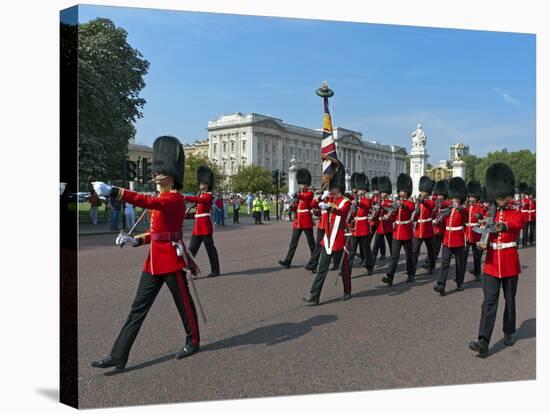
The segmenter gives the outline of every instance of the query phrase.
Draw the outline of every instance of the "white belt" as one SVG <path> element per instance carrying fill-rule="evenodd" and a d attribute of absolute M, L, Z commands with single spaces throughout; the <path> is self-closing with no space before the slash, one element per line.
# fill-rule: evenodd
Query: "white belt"
<path fill-rule="evenodd" d="M 521 212 L 526 213 L 533 213 L 537 210 L 520 210 Z"/>
<path fill-rule="evenodd" d="M 363 216 L 361 217 L 355 217 L 356 222 L 357 221 L 369 219 L 368 218 L 367 216 Z"/>
<path fill-rule="evenodd" d="M 459 231 L 464 229 L 463 225 L 458 227 L 446 227 L 446 231 Z"/>
<path fill-rule="evenodd" d="M 198 214 L 194 214 L 196 215 L 193 217 L 197 218 L 209 216 L 211 216 L 211 213 L 202 213 Z"/>
<path fill-rule="evenodd" d="M 496 250 L 514 247 L 518 246 L 516 245 L 518 244 L 514 241 L 515 242 L 501 243 L 499 242 L 495 243 L 491 242 L 490 244 L 490 247 Z"/>
<path fill-rule="evenodd" d="M 427 218 L 429 219 L 421 219 L 417 220 L 417 223 L 431 222 L 432 220 L 432 218 Z"/>
<path fill-rule="evenodd" d="M 410 220 L 406 220 L 408 221 L 395 221 L 396 226 L 397 225 L 402 225 L 409 224 L 413 221 Z"/>
<path fill-rule="evenodd" d="M 325 210 L 321 210 L 321 214 L 326 214 L 329 213 Z"/>
<path fill-rule="evenodd" d="M 465 223 L 466 226 L 469 227 L 475 226 L 479 226 L 479 223 Z"/>
<path fill-rule="evenodd" d="M 310 210 L 308 209 L 298 209 L 297 212 L 299 213 L 310 212 Z"/>

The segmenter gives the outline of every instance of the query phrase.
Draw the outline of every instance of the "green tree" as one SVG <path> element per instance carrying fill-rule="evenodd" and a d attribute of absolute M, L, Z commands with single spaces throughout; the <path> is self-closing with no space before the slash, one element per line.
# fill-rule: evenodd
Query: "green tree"
<path fill-rule="evenodd" d="M 478 180 L 479 182 L 479 177 L 477 176 L 476 171 L 477 166 L 481 159 L 478 157 L 474 155 L 469 155 L 463 158 L 465 163 L 466 171 L 466 176 L 465 178 L 466 182 L 474 180 Z"/>
<path fill-rule="evenodd" d="M 199 185 L 197 181 L 197 169 L 201 166 L 208 166 L 214 172 L 214 190 L 221 190 L 221 185 L 223 181 L 223 175 L 220 168 L 214 163 L 204 156 L 190 155 L 186 155 L 185 160 L 184 180 L 183 184 L 184 186 L 183 191 L 187 193 L 195 193 L 199 191 Z"/>
<path fill-rule="evenodd" d="M 490 165 L 496 162 L 503 162 L 508 164 L 513 170 L 516 180 L 516 184 L 523 182 L 534 185 L 536 182 L 536 154 L 528 150 L 521 150 L 513 152 L 510 152 L 506 149 L 503 150 L 489 153 L 484 157 L 480 159 L 475 169 L 477 178 L 484 184 L 485 178 L 485 172 Z"/>
<path fill-rule="evenodd" d="M 142 57 L 141 53 L 127 44 L 127 34 L 125 30 L 116 26 L 110 19 L 98 18 L 78 26 L 79 122 L 79 170 L 81 186 L 85 187 L 93 180 L 120 180 L 122 160 L 126 155 L 129 140 L 135 136 L 134 122 L 142 116 L 142 109 L 146 101 L 138 96 L 145 85 L 143 77 L 148 72 L 149 62 Z"/>
<path fill-rule="evenodd" d="M 241 167 L 236 174 L 233 175 L 232 180 L 232 190 L 235 192 L 246 193 L 250 191 L 254 193 L 260 191 L 267 193 L 273 193 L 274 191 L 272 183 L 272 179 L 271 170 L 267 169 L 267 168 L 255 165 L 245 167 Z"/>

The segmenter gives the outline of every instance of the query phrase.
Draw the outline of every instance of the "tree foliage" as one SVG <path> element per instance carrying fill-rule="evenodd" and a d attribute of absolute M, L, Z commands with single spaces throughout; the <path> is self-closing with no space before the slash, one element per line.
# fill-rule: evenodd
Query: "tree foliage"
<path fill-rule="evenodd" d="M 197 181 L 197 170 L 200 166 L 205 165 L 212 169 L 214 176 L 214 191 L 220 191 L 223 180 L 223 175 L 220 168 L 214 163 L 204 156 L 190 155 L 186 154 L 185 159 L 184 181 L 183 182 L 184 187 L 183 191 L 187 193 L 195 193 L 199 191 L 199 185 Z"/>
<path fill-rule="evenodd" d="M 477 166 L 481 160 L 482 159 L 474 155 L 469 155 L 465 157 L 464 158 L 465 165 L 466 171 L 466 178 L 465 176 L 466 181 L 468 181 L 477 180 L 476 171 Z"/>
<path fill-rule="evenodd" d="M 522 150 L 511 152 L 504 148 L 503 150 L 489 153 L 484 157 L 479 159 L 479 160 L 475 167 L 475 177 L 483 184 L 485 180 L 485 172 L 490 165 L 496 162 L 503 162 L 508 164 L 513 170 L 516 180 L 516 185 L 520 182 L 524 182 L 530 185 L 536 185 L 536 154 L 528 150 Z"/>
<path fill-rule="evenodd" d="M 138 95 L 145 86 L 144 77 L 148 70 L 149 62 L 142 57 L 141 53 L 127 44 L 127 32 L 108 19 L 98 18 L 89 22 L 78 25 L 79 121 L 79 163 L 80 181 L 84 187 L 92 180 L 111 180 L 120 178 L 122 161 L 127 154 L 128 141 L 135 136 L 134 122 L 142 116 L 142 109 L 146 101 Z"/>
<path fill-rule="evenodd" d="M 272 172 L 267 168 L 256 165 L 250 165 L 252 166 L 241 167 L 236 174 L 233 175 L 232 180 L 232 191 L 243 193 L 251 192 L 255 193 L 261 191 L 265 193 L 273 193 L 274 191 L 272 183 Z"/>

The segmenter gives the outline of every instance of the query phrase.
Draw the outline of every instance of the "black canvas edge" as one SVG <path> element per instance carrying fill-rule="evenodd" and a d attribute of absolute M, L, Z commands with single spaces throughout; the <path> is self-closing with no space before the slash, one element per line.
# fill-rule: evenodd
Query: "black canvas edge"
<path fill-rule="evenodd" d="M 78 280 L 78 201 L 70 198 L 69 194 L 79 192 L 78 171 L 78 15 L 78 5 L 60 11 L 60 25 L 59 29 L 60 55 L 60 181 L 67 183 L 65 191 L 60 198 L 60 394 L 60 402 L 78 409 Z"/>

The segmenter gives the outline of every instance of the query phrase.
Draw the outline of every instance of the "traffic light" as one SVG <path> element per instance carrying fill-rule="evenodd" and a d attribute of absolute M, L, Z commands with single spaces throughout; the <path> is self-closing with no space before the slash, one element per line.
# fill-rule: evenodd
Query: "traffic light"
<path fill-rule="evenodd" d="M 124 173 L 126 181 L 133 181 L 136 179 L 137 175 L 137 168 L 138 170 L 137 162 L 133 161 L 127 159 L 125 162 L 125 169 Z"/>
<path fill-rule="evenodd" d="M 286 184 L 286 173 L 284 172 L 282 172 L 280 176 L 280 187 L 284 187 Z"/>
<path fill-rule="evenodd" d="M 272 185 L 276 187 L 278 185 L 279 175 L 279 170 L 277 169 L 272 171 Z"/>
<path fill-rule="evenodd" d="M 151 180 L 152 176 L 151 175 L 151 166 L 148 159 L 146 158 L 142 158 L 141 161 L 141 179 L 143 184 L 147 184 L 149 180 Z"/>

